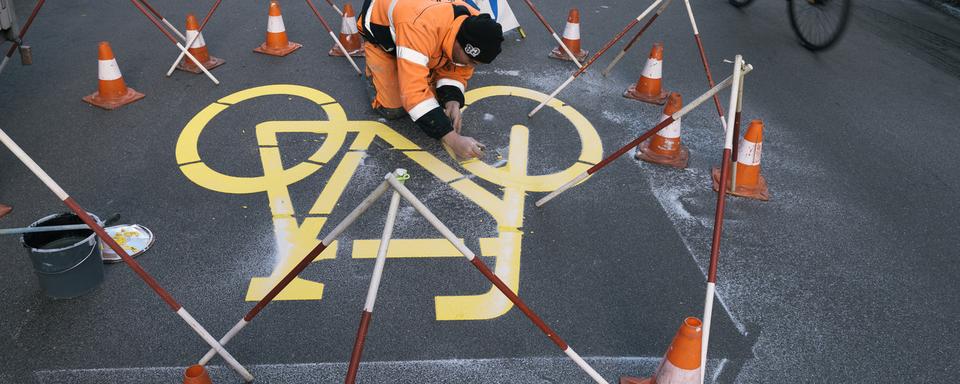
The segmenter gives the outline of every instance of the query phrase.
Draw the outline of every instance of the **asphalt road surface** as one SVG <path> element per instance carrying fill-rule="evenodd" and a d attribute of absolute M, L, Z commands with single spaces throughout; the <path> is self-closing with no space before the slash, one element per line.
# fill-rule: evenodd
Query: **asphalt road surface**
<path fill-rule="evenodd" d="M 0 126 L 86 209 L 104 217 L 117 213 L 156 232 L 156 245 L 137 260 L 214 335 L 225 333 L 275 280 L 324 236 L 394 168 L 407 168 L 413 176 L 405 184 L 607 380 L 652 374 L 684 316 L 701 316 L 716 195 L 710 188 L 710 169 L 719 164 L 723 133 L 710 103 L 683 118 L 683 140 L 692 153 L 690 167 L 681 171 L 639 162 L 629 154 L 540 209 L 533 201 L 657 123 L 662 109 L 619 96 L 638 77 L 652 43 L 665 43 L 664 87 L 691 100 L 708 88 L 682 2 L 674 2 L 608 78 L 598 74 L 616 52 L 610 52 L 557 98 L 563 102 L 527 120 L 538 93 L 549 93 L 574 71 L 572 64 L 546 58 L 555 44 L 521 1 L 511 4 L 528 37 L 511 32 L 496 63 L 480 67 L 471 83 L 463 130 L 488 146 L 483 163 L 459 164 L 409 120 L 383 121 L 370 110 L 364 85 L 344 59 L 326 55 L 332 42 L 303 2 L 284 1 L 286 31 L 305 47 L 282 59 L 251 52 L 263 41 L 267 2 L 225 2 L 203 32 L 210 51 L 227 62 L 213 71 L 222 84 L 179 71 L 167 79 L 163 74 L 178 51 L 128 2 L 76 1 L 47 3 L 27 37 L 33 49 L 33 66 L 12 62 L 0 76 Z M 783 1 L 760 1 L 743 11 L 715 0 L 692 2 L 715 78 L 725 78 L 733 68 L 722 61 L 740 53 L 756 68 L 745 83 L 744 120 L 764 120 L 763 172 L 770 186 L 771 201 L 728 199 L 707 372 L 708 383 L 843 382 L 953 382 L 958 373 L 960 302 L 956 293 L 960 175 L 954 155 L 960 150 L 960 22 L 914 0 L 856 1 L 846 36 L 830 51 L 813 54 L 796 44 Z M 360 382 L 427 383 L 587 383 L 589 379 L 406 204 L 402 204 L 359 375 Z M 53 300 L 43 295 L 29 258 L 15 236 L 0 238 L 0 383 L 171 383 L 207 350 L 206 345 L 123 264 L 105 266 L 105 282 L 77 299 Z M 227 347 L 263 383 L 339 382 L 346 370 L 387 209 L 387 198 L 380 200 L 314 263 Z M 16 208 L 0 227 L 19 227 L 66 208 L 9 151 L 0 151 L 0 201 Z M 594 52 L 647 6 L 633 1 L 559 2 L 537 2 L 546 18 L 560 31 L 569 7 L 580 7 L 584 48 Z M 109 113 L 79 100 L 97 87 L 96 43 L 110 40 L 127 84 L 147 97 Z M 178 26 L 188 11 L 203 15 L 211 2 L 168 0 L 152 4 Z M 209 366 L 216 383 L 242 382 L 218 357 Z M 15 0 L 22 23 L 34 2 Z M 322 14 L 339 26 L 334 11 L 318 1 Z"/>

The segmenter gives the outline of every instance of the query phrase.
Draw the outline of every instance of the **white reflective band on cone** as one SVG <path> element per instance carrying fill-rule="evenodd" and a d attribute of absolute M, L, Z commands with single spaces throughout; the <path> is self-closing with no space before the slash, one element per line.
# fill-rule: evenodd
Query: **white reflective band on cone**
<path fill-rule="evenodd" d="M 737 162 L 745 165 L 754 166 L 759 165 L 761 161 L 762 143 L 756 143 L 743 139 L 740 143 L 738 150 Z"/>
<path fill-rule="evenodd" d="M 580 39 L 580 27 L 579 23 L 570 23 L 568 22 L 564 30 L 563 34 L 563 38 L 572 40 L 576 40 Z"/>
<path fill-rule="evenodd" d="M 117 63 L 115 59 L 109 60 L 98 60 L 98 76 L 99 80 L 103 80 L 107 81 L 119 79 L 122 77 Z"/>
<path fill-rule="evenodd" d="M 649 59 L 646 64 L 642 73 L 642 76 L 651 79 L 661 79 L 662 75 L 662 64 L 661 60 Z"/>
<path fill-rule="evenodd" d="M 408 111 L 408 113 L 413 121 L 417 121 L 424 115 L 434 109 L 440 107 L 436 99 L 432 98 L 423 101 Z"/>
<path fill-rule="evenodd" d="M 699 368 L 692 370 L 688 370 L 680 368 L 671 363 L 665 356 L 660 367 L 657 371 L 656 382 L 659 384 L 684 383 L 698 382 L 700 379 L 702 366 Z"/>
<path fill-rule="evenodd" d="M 681 130 L 682 126 L 681 119 L 676 120 L 663 129 L 657 133 L 657 135 L 666 138 L 670 138 L 672 139 L 681 137 Z M 669 117 L 669 116 L 664 115 L 660 121 L 661 123 Z"/>
<path fill-rule="evenodd" d="M 359 33 L 358 29 L 356 25 L 357 23 L 355 17 L 350 17 L 346 18 L 342 18 L 341 33 L 350 35 L 351 34 L 355 34 Z"/>
<path fill-rule="evenodd" d="M 283 21 L 282 16 L 268 16 L 268 22 L 267 31 L 271 33 L 276 33 L 285 32 L 285 27 Z"/>
<path fill-rule="evenodd" d="M 189 30 L 187 32 L 187 41 L 194 41 L 190 48 L 202 48 L 206 46 L 204 39 L 202 35 L 199 31 Z"/>

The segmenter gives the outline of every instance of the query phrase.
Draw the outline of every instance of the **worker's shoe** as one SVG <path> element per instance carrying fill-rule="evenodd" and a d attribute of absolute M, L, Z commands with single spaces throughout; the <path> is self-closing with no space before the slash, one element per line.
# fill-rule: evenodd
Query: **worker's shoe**
<path fill-rule="evenodd" d="M 12 207 L 2 204 L 0 204 L 0 218 L 4 217 L 5 216 L 10 213 L 13 209 Z"/>

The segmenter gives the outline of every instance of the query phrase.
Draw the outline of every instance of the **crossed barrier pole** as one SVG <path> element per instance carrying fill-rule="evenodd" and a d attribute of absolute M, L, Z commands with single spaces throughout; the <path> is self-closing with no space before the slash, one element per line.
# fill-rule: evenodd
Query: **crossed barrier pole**
<path fill-rule="evenodd" d="M 399 169 L 384 176 L 385 180 L 349 214 L 312 250 L 292 269 L 231 329 L 220 340 L 220 344 L 225 345 L 231 340 L 300 273 L 344 231 L 375 203 L 388 189 L 392 189 L 411 205 L 422 216 L 448 241 L 467 258 L 470 263 L 508 298 L 538 328 L 561 350 L 598 384 L 609 384 L 523 301 L 468 248 L 418 199 L 401 182 L 408 177 L 406 170 Z M 355 366 L 353 376 L 358 366 L 363 338 L 372 314 L 372 305 L 376 295 L 375 284 L 379 285 L 378 280 L 372 282 L 364 312 L 351 364 Z M 200 365 L 206 364 L 214 355 L 214 351 L 209 351 L 200 361 Z M 386 243 L 381 243 L 381 252 L 385 252 Z M 380 273 L 375 273 L 374 279 L 378 279 Z"/>
<path fill-rule="evenodd" d="M 187 56 L 190 60 L 194 62 L 197 66 L 214 84 L 218 85 L 220 84 L 219 80 L 210 73 L 203 64 L 199 61 L 172 35 L 152 16 L 150 14 L 138 0 L 130 0 L 139 11 L 150 21 L 174 44 L 180 49 L 181 53 Z"/>
<path fill-rule="evenodd" d="M 705 371 L 711 324 L 721 240 L 725 205 L 726 190 L 730 173 L 733 144 L 735 142 L 734 129 L 728 129 L 725 136 L 724 147 L 721 163 L 720 188 L 717 193 L 717 198 L 711 248 L 704 307 L 701 358 L 701 366 L 705 368 L 701 370 L 700 383 L 703 384 L 705 379 Z M 734 61 L 734 72 L 733 76 L 736 80 L 731 87 L 727 126 L 739 127 L 740 109 L 742 105 L 744 75 L 748 72 L 749 65 L 745 66 L 741 55 L 737 55 Z"/>
<path fill-rule="evenodd" d="M 738 78 L 744 76 L 753 70 L 752 65 L 746 64 L 744 70 L 735 69 L 734 75 L 732 75 L 706 92 L 674 114 L 668 116 L 658 124 L 645 132 L 639 137 L 625 145 L 613 153 L 560 187 L 537 201 L 535 205 L 541 207 L 548 202 L 567 190 L 588 178 L 590 176 L 606 166 L 611 162 L 679 119 L 713 96 L 721 90 L 739 81 Z M 732 137 L 733 131 L 727 133 Z"/>
<path fill-rule="evenodd" d="M 95 232 L 97 236 L 119 256 L 173 311 L 218 354 L 222 356 L 226 362 L 248 382 L 253 381 L 253 376 L 219 343 L 206 330 L 202 325 L 197 322 L 187 310 L 181 305 L 108 234 L 103 227 L 99 224 L 68 194 L 30 157 L 0 128 L 0 141 L 39 179 L 68 207 L 86 224 Z"/>
<path fill-rule="evenodd" d="M 219 6 L 222 0 L 217 0 L 208 12 L 201 23 L 200 27 L 198 29 L 197 34 L 188 39 L 184 39 L 186 42 L 186 47 L 192 47 L 198 38 L 199 39 L 205 27 L 215 11 Z M 170 77 L 182 60 L 184 56 L 184 52 L 181 52 L 178 57 L 173 63 L 168 70 L 166 74 L 167 77 Z"/>

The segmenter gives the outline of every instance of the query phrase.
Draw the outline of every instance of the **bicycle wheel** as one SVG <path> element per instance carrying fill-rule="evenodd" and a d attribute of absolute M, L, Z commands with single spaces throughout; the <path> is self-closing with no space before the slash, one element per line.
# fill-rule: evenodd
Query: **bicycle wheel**
<path fill-rule="evenodd" d="M 824 50 L 834 44 L 842 34 L 847 24 L 852 0 L 788 0 L 788 9 L 792 28 L 804 47 L 812 51 Z"/>
<path fill-rule="evenodd" d="M 730 4 L 738 8 L 744 7 L 750 4 L 754 0 L 728 0 Z"/>

